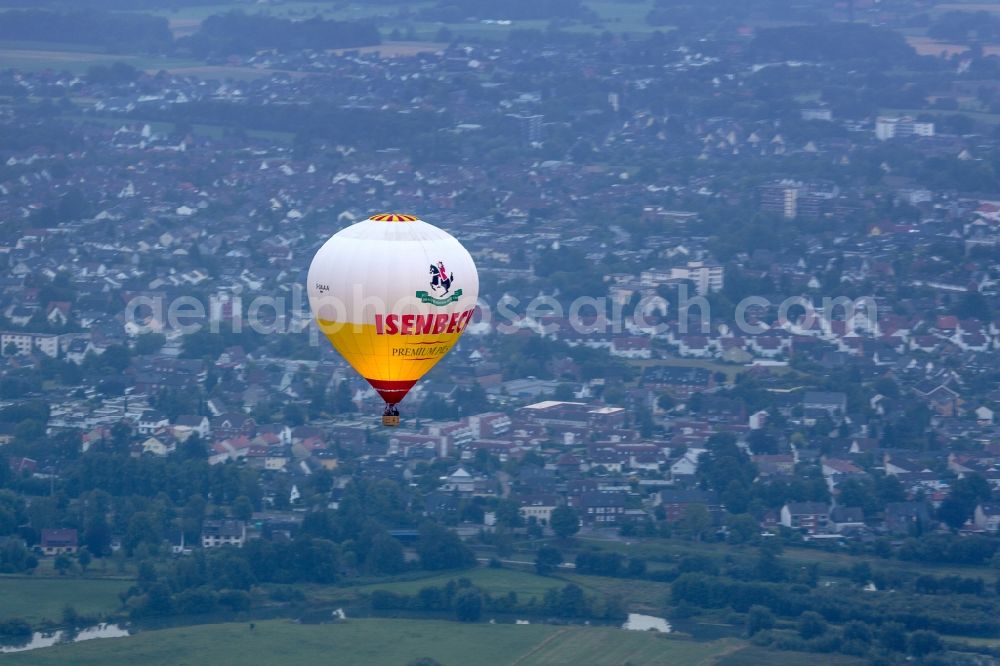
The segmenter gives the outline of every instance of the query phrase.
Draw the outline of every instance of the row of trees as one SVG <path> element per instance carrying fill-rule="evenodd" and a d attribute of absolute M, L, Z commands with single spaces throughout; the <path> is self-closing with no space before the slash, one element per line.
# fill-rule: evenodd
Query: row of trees
<path fill-rule="evenodd" d="M 145 52 L 163 50 L 173 42 L 166 18 L 129 12 L 114 13 L 90 9 L 81 9 L 65 12 L 31 9 L 7 11 L 0 22 L 0 38 L 4 39 L 102 46 L 113 52 L 136 50 Z"/>
<path fill-rule="evenodd" d="M 318 17 L 297 21 L 255 14 L 232 11 L 225 14 L 211 16 L 205 19 L 196 33 L 179 41 L 179 46 L 199 56 L 222 56 L 232 54 L 252 54 L 262 49 L 325 49 L 359 47 L 379 44 L 381 40 L 379 31 L 373 24 L 331 20 Z"/>
<path fill-rule="evenodd" d="M 834 590 L 779 583 L 747 582 L 697 573 L 687 573 L 678 577 L 671 585 L 671 600 L 673 604 L 689 605 L 698 608 L 731 608 L 739 612 L 748 612 L 752 606 L 762 606 L 781 617 L 796 617 L 807 611 L 815 611 L 828 622 L 843 623 L 857 620 L 875 627 L 887 622 L 898 622 L 911 631 L 930 630 L 957 635 L 980 636 L 993 635 L 1000 627 L 994 613 L 992 600 L 975 598 L 964 595 L 927 598 L 918 607 L 908 595 L 866 595 L 862 592 L 841 587 Z"/>
<path fill-rule="evenodd" d="M 377 590 L 371 594 L 371 606 L 376 610 L 404 610 L 428 612 L 452 611 L 460 621 L 473 622 L 480 619 L 483 612 L 506 613 L 516 613 L 521 615 L 579 619 L 622 620 L 626 615 L 621 601 L 614 597 L 588 597 L 579 586 L 572 584 L 547 589 L 541 600 L 533 596 L 526 601 L 521 601 L 517 593 L 513 591 L 501 596 L 493 596 L 464 579 L 452 580 L 440 587 L 424 587 L 415 595 L 407 595 L 384 590 Z"/>
<path fill-rule="evenodd" d="M 316 17 L 302 21 L 233 12 L 211 16 L 204 20 L 196 33 L 175 43 L 166 18 L 133 12 L 114 12 L 85 8 L 66 11 L 43 9 L 10 10 L 4 13 L 4 19 L 0 24 L 0 39 L 63 43 L 102 47 L 111 52 L 167 52 L 177 47 L 200 56 L 246 54 L 269 48 L 292 49 L 322 49 L 345 48 L 380 44 L 380 32 L 373 24 L 331 20 Z M 103 82 L 120 82 L 105 77 Z"/>
<path fill-rule="evenodd" d="M 756 605 L 750 608 L 746 617 L 746 631 L 755 644 L 769 646 L 784 650 L 823 652 L 841 652 L 852 655 L 876 657 L 880 653 L 908 653 L 919 659 L 944 649 L 944 643 L 936 632 L 925 630 L 918 630 L 908 634 L 904 625 L 897 622 L 886 622 L 874 629 L 868 624 L 857 621 L 848 622 L 839 630 L 830 627 L 822 615 L 813 611 L 806 611 L 799 615 L 794 624 L 794 632 L 776 630 L 776 617 L 767 607 Z"/>

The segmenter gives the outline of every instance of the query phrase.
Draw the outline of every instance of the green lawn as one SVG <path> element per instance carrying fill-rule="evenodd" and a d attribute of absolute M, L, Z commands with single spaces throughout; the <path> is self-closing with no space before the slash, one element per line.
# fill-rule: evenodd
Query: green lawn
<path fill-rule="evenodd" d="M 606 29 L 614 33 L 650 33 L 657 30 L 664 32 L 674 29 L 668 26 L 652 26 L 646 22 L 646 17 L 655 4 L 652 0 L 641 0 L 634 2 L 623 2 L 619 0 L 584 0 L 583 4 L 596 13 L 604 24 Z"/>
<path fill-rule="evenodd" d="M 202 63 L 192 60 L 162 57 L 104 53 L 87 46 L 73 46 L 65 44 L 6 41 L 0 40 L 0 68 L 14 68 L 29 71 L 51 68 L 56 70 L 80 73 L 95 65 L 107 65 L 117 62 L 123 62 L 139 69 L 154 70 L 192 67 Z"/>
<path fill-rule="evenodd" d="M 251 666 L 334 664 L 341 666 L 402 666 L 419 657 L 432 657 L 445 666 L 554 666 L 558 665 L 617 666 L 627 663 L 637 666 L 710 664 L 717 657 L 741 644 L 733 641 L 699 643 L 668 639 L 650 632 L 629 632 L 612 628 L 471 624 L 420 620 L 364 619 L 326 625 L 304 625 L 282 620 L 260 621 L 252 632 L 246 623 L 205 625 L 143 632 L 129 638 L 97 640 L 8 655 L 3 660 L 13 666 L 20 664 L 95 666 L 127 664 L 186 666 L 228 664 Z"/>
<path fill-rule="evenodd" d="M 670 587 L 668 583 L 645 580 L 608 577 L 568 573 L 561 571 L 558 575 L 563 581 L 577 584 L 589 594 L 617 596 L 622 599 L 629 611 L 648 613 L 654 615 L 662 615 L 665 603 L 670 593 Z"/>
<path fill-rule="evenodd" d="M 0 582 L 0 619 L 19 617 L 34 623 L 45 619 L 59 621 L 65 606 L 70 603 L 82 616 L 113 612 L 120 607 L 118 593 L 126 589 L 131 583 L 123 580 L 63 578 L 27 578 L 1 577 Z"/>
<path fill-rule="evenodd" d="M 670 586 L 666 583 L 643 580 L 584 575 L 573 573 L 569 570 L 560 570 L 551 576 L 540 576 L 530 571 L 511 568 L 496 569 L 483 567 L 399 581 L 383 582 L 353 586 L 302 586 L 303 590 L 310 599 L 321 602 L 346 602 L 376 590 L 385 590 L 401 594 L 416 595 L 422 588 L 431 586 L 440 587 L 446 585 L 448 581 L 466 577 L 474 584 L 495 597 L 515 591 L 520 602 L 524 603 L 535 597 L 540 602 L 548 588 L 562 588 L 567 582 L 579 585 L 588 595 L 597 596 L 613 595 L 622 598 L 629 611 L 658 614 L 662 612 L 665 599 L 669 596 Z"/>
<path fill-rule="evenodd" d="M 729 557 L 751 561 L 757 558 L 757 548 L 751 545 L 735 546 L 723 543 L 703 543 L 678 539 L 637 539 L 627 543 L 622 541 L 589 537 L 576 537 L 577 541 L 589 548 L 618 552 L 630 557 L 639 557 L 654 560 L 666 557 L 675 558 L 687 555 L 713 557 L 721 564 L 723 558 Z M 786 547 L 781 555 L 781 559 L 790 566 L 801 566 L 817 562 L 822 569 L 850 567 L 859 562 L 867 562 L 875 570 L 894 570 L 908 573 L 915 576 L 926 574 L 939 576 L 952 575 L 980 577 L 985 574 L 982 566 L 954 564 L 942 564 L 881 558 L 869 555 L 852 555 L 846 552 L 835 552 L 808 548 Z M 564 548 L 564 557 L 571 559 L 574 555 Z"/>
<path fill-rule="evenodd" d="M 120 117 L 74 114 L 61 114 L 60 119 L 105 125 L 117 128 L 124 124 L 149 124 L 152 132 L 157 133 L 168 133 L 174 131 L 175 123 L 128 117 Z M 278 143 L 290 143 L 294 138 L 294 133 L 268 130 L 246 129 L 244 131 L 247 137 L 272 141 Z M 223 125 L 197 123 L 190 125 L 192 134 L 214 138 L 220 138 L 227 128 Z"/>
<path fill-rule="evenodd" d="M 359 2 L 331 3 L 306 0 L 295 0 L 275 5 L 250 5 L 246 3 L 193 6 L 144 12 L 167 17 L 176 36 L 189 34 L 197 29 L 199 23 L 209 16 L 237 10 L 299 20 L 316 16 L 341 20 L 378 19 L 384 36 L 388 36 L 395 28 L 405 33 L 408 28 L 412 28 L 417 39 L 429 40 L 434 38 L 441 27 L 446 27 L 459 37 L 483 39 L 505 39 L 511 30 L 535 29 L 546 30 L 549 24 L 549 20 L 531 20 L 515 21 L 509 25 L 490 24 L 477 22 L 442 23 L 396 18 L 400 9 L 405 8 L 414 14 L 435 4 L 432 0 L 405 0 L 374 4 Z M 645 19 L 654 4 L 653 0 L 638 0 L 631 2 L 616 0 L 585 0 L 584 4 L 599 17 L 596 25 L 577 23 L 564 28 L 573 32 L 604 32 L 640 34 L 671 28 L 650 26 Z M 505 19 L 501 3 L 493 19 Z"/>
<path fill-rule="evenodd" d="M 721 657 L 714 663 L 718 666 L 796 666 L 813 663 L 828 666 L 859 666 L 867 662 L 859 658 L 835 654 L 813 654 L 798 652 L 769 650 L 765 648 L 754 646 L 748 646 L 734 651 Z"/>
<path fill-rule="evenodd" d="M 529 572 L 510 569 L 475 568 L 407 580 L 375 583 L 356 586 L 307 586 L 303 588 L 309 597 L 319 600 L 341 600 L 378 590 L 385 590 L 397 593 L 410 595 L 418 593 L 420 589 L 430 586 L 442 587 L 450 580 L 466 578 L 493 596 L 502 596 L 512 591 L 517 593 L 520 601 L 525 602 L 532 597 L 542 598 L 548 588 L 561 587 L 567 582 L 556 578 L 544 577 Z"/>

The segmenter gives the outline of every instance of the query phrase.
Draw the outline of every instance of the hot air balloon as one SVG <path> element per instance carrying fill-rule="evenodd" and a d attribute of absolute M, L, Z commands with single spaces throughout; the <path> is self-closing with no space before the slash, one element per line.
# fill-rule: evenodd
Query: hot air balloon
<path fill-rule="evenodd" d="M 411 215 L 378 214 L 335 233 L 318 251 L 309 267 L 307 288 L 311 309 L 321 331 L 351 366 L 380 394 L 386 404 L 382 419 L 383 425 L 399 425 L 398 405 L 417 381 L 450 351 L 472 319 L 478 296 L 478 276 L 474 261 L 466 249 L 450 234 Z"/>

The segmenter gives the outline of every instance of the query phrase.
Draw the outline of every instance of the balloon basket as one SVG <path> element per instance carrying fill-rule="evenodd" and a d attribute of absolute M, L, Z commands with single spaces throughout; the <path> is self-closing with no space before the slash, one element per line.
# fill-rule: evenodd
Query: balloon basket
<path fill-rule="evenodd" d="M 400 418 L 397 414 L 393 416 L 387 415 L 381 417 L 383 426 L 387 426 L 394 427 L 400 425 Z"/>

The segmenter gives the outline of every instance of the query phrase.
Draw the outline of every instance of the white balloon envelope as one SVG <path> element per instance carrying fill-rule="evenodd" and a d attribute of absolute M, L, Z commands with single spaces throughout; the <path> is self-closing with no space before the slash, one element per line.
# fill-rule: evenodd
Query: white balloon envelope
<path fill-rule="evenodd" d="M 386 415 L 397 413 L 394 408 L 420 378 L 448 353 L 472 319 L 478 296 L 479 282 L 475 264 L 469 252 L 450 234 L 409 214 L 378 214 L 335 233 L 318 251 L 309 268 L 307 289 L 312 312 L 322 332 L 350 365 L 375 388 L 387 404 Z"/>

